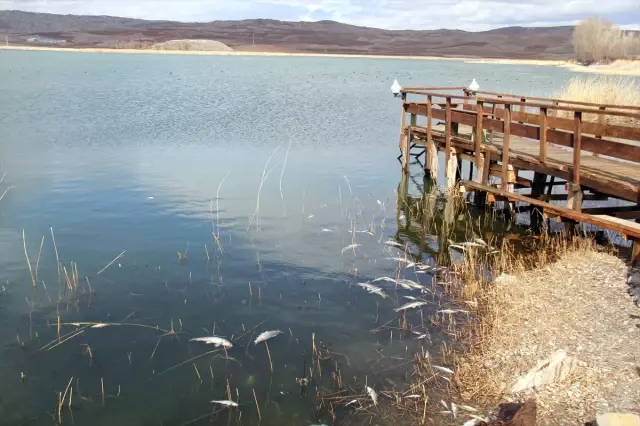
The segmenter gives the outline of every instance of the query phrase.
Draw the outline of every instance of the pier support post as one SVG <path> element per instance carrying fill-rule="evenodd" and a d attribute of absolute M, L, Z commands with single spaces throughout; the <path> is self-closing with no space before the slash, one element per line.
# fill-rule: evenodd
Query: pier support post
<path fill-rule="evenodd" d="M 583 194 L 580 185 L 572 184 L 570 181 L 567 185 L 568 198 L 567 203 L 567 207 L 581 212 L 583 198 Z"/>
<path fill-rule="evenodd" d="M 426 152 L 425 171 L 430 179 L 435 183 L 437 183 L 438 175 L 438 149 L 432 135 L 432 96 L 427 96 L 427 131 Z"/>
<path fill-rule="evenodd" d="M 452 189 L 456 184 L 456 179 L 458 175 L 458 163 L 457 152 L 455 148 L 451 148 L 449 152 L 448 159 L 448 163 L 446 168 L 447 176 L 446 175 L 447 183 L 447 190 Z"/>
<path fill-rule="evenodd" d="M 401 137 L 402 164 L 402 168 L 406 171 L 409 167 L 410 155 L 410 143 L 411 135 L 409 129 L 405 129 Z"/>
<path fill-rule="evenodd" d="M 636 239 L 632 242 L 631 264 L 632 266 L 636 266 L 640 265 L 640 240 Z"/>
<path fill-rule="evenodd" d="M 538 198 L 544 194 L 545 187 L 547 176 L 546 174 L 535 172 L 533 177 L 531 193 L 532 198 Z M 541 228 L 541 224 L 544 223 L 543 213 L 541 209 L 531 204 L 530 216 L 530 220 L 531 226 L 536 232 L 540 232 Z"/>

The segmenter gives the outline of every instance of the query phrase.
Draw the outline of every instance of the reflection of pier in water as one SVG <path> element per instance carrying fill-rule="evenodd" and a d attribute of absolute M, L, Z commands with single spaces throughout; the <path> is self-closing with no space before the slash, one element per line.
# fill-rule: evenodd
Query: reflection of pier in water
<path fill-rule="evenodd" d="M 395 239 L 399 243 L 407 246 L 407 255 L 420 260 L 423 253 L 440 263 L 449 262 L 451 241 L 458 243 L 480 238 L 487 242 L 493 241 L 495 237 L 510 238 L 517 237 L 526 231 L 512 221 L 490 216 L 482 210 L 464 207 L 465 200 L 458 196 L 446 196 L 441 193 L 434 182 L 426 177 L 419 177 L 403 172 L 397 190 L 397 209 L 396 216 L 397 228 Z M 410 191 L 410 186 L 415 187 L 414 191 Z M 475 234 L 471 235 L 472 228 Z M 412 251 L 413 247 L 418 251 Z"/>

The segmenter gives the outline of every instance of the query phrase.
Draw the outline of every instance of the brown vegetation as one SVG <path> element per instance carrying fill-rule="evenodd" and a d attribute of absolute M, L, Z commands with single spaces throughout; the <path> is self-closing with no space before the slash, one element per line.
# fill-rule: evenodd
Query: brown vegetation
<path fill-rule="evenodd" d="M 582 21 L 575 28 L 573 34 L 573 44 L 577 60 L 583 63 L 588 64 L 605 62 L 608 63 L 617 59 L 623 59 L 640 54 L 640 39 L 633 33 L 624 31 L 609 21 L 594 17 Z"/>
<path fill-rule="evenodd" d="M 590 76 L 586 78 L 580 77 L 573 77 L 563 89 L 554 94 L 554 98 L 574 101 L 587 102 L 608 105 L 633 106 L 640 106 L 640 88 L 635 79 L 627 77 Z M 630 126 L 640 126 L 640 121 L 632 118 L 612 116 L 606 116 L 606 123 Z M 584 114 L 583 120 L 595 122 L 599 119 L 597 114 Z M 558 112 L 561 117 L 563 112 Z M 564 115 L 568 116 L 566 111 Z"/>

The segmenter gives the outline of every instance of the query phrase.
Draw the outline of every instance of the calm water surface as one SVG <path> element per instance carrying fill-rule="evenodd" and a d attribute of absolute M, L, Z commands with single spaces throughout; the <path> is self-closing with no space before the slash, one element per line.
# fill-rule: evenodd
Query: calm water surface
<path fill-rule="evenodd" d="M 0 57 L 0 162 L 5 178 L 0 190 L 14 186 L 0 202 L 0 281 L 7 291 L 0 297 L 0 424 L 57 424 L 57 402 L 72 377 L 73 411 L 62 410 L 63 424 L 126 425 L 179 425 L 212 412 L 211 400 L 227 399 L 227 384 L 240 410 L 224 411 L 190 424 L 257 424 L 253 389 L 259 402 L 264 425 L 334 424 L 326 410 L 317 410 L 316 388 L 327 394 L 338 389 L 331 375 L 341 374 L 349 395 L 363 393 L 365 382 L 377 389 L 402 389 L 415 351 L 422 345 L 436 354 L 447 337 L 445 331 L 425 319 L 448 300 L 428 293 L 429 305 L 408 315 L 418 331 L 431 334 L 431 342 L 376 327 L 397 323 L 400 314 L 393 311 L 411 292 L 385 287 L 391 298 L 370 295 L 353 284 L 395 274 L 431 286 L 433 276 L 397 266 L 398 249 L 383 243 L 391 239 L 407 245 L 407 251 L 431 266 L 440 243 L 414 229 L 398 162 L 399 101 L 388 92 L 394 77 L 404 85 L 465 85 L 475 77 L 483 89 L 547 96 L 570 78 L 570 72 L 559 68 L 427 61 L 365 59 L 125 55 L 2 51 Z M 192 338 L 214 334 L 234 340 L 234 348 L 189 360 L 216 348 L 188 341 Z M 73 264 L 77 265 L 78 287 L 70 293 L 58 272 L 50 228 L 54 229 L 59 259 L 73 282 Z M 313 332 L 317 343 L 333 355 L 309 376 Z M 250 343 L 261 331 L 278 329 L 285 332 L 269 341 L 273 375 L 265 345 Z M 419 196 L 424 184 L 418 168 L 408 183 L 409 193 Z M 23 229 L 36 283 L 34 289 L 22 244 Z M 311 382 L 302 395 L 295 378 L 310 377 Z M 82 322 L 115 324 L 107 327 L 82 329 Z M 125 255 L 97 274 L 122 251 Z M 43 235 L 44 240 L 36 277 L 36 264 Z"/>

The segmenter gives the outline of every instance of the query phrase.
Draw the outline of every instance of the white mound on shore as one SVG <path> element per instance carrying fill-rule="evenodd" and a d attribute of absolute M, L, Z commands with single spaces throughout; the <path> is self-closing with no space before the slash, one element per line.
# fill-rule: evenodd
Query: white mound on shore
<path fill-rule="evenodd" d="M 187 39 L 185 40 L 172 40 L 152 45 L 151 48 L 157 50 L 169 50 L 192 51 L 224 51 L 231 52 L 234 50 L 223 43 L 217 41 L 204 39 Z"/>

